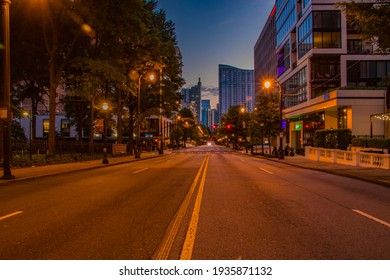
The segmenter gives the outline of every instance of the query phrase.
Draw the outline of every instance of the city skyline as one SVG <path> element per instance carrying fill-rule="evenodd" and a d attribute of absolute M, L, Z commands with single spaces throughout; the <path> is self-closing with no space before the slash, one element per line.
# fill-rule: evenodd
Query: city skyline
<path fill-rule="evenodd" d="M 202 80 L 202 99 L 211 99 L 211 108 L 215 108 L 218 98 L 218 64 L 225 64 L 244 69 L 254 69 L 254 58 L 253 50 L 257 39 L 274 5 L 274 1 L 247 0 L 243 1 L 231 0 L 223 1 L 219 0 L 197 1 L 158 0 L 158 7 L 166 11 L 167 19 L 174 23 L 178 44 L 183 57 L 183 77 L 186 81 L 185 87 L 189 88 L 197 83 L 199 76 Z"/>

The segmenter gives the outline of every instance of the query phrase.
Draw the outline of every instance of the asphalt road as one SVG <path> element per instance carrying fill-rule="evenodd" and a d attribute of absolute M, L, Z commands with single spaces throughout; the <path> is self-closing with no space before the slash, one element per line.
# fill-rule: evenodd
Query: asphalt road
<path fill-rule="evenodd" d="M 0 187 L 0 259 L 196 259 L 390 259 L 390 193 L 388 188 L 352 179 L 295 167 L 231 152 L 224 147 L 204 146 L 196 148 L 178 150 L 171 155 L 126 164 L 21 182 Z"/>

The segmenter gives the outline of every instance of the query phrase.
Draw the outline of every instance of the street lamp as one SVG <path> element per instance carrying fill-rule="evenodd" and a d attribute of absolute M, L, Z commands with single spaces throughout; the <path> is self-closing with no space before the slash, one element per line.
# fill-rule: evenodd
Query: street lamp
<path fill-rule="evenodd" d="M 279 96 L 279 159 L 284 159 L 283 142 L 283 136 L 282 117 L 282 88 L 279 82 L 275 79 L 273 79 L 276 83 L 279 88 L 278 94 Z M 268 89 L 272 86 L 272 83 L 269 81 L 265 81 L 264 83 L 264 87 Z"/>
<path fill-rule="evenodd" d="M 162 83 L 161 85 L 162 77 L 162 70 L 160 66 L 159 69 L 159 79 L 160 77 L 159 84 L 159 89 L 160 107 L 160 145 L 159 154 L 164 154 L 163 150 L 164 148 L 164 134 L 163 129 L 164 131 L 164 126 L 162 114 Z"/>
<path fill-rule="evenodd" d="M 12 118 L 10 100 L 10 37 L 9 14 L 9 7 L 12 1 L 8 0 L 2 0 L 1 2 L 2 16 L 2 29 L 3 57 L 3 92 L 1 97 L 0 112 L 0 118 L 2 119 L 3 133 L 3 174 L 2 179 L 13 179 L 16 178 L 12 175 L 10 166 L 11 158 L 11 126 Z"/>
<path fill-rule="evenodd" d="M 108 164 L 109 162 L 107 158 L 107 128 L 106 124 L 107 120 L 107 112 L 109 108 L 107 101 L 102 104 L 102 108 L 104 112 L 103 126 L 104 134 L 103 133 L 104 141 L 104 149 L 103 147 L 104 157 L 102 163 L 104 164 Z"/>
<path fill-rule="evenodd" d="M 32 114 L 28 113 L 30 112 L 24 111 L 23 111 L 22 115 L 25 117 L 29 119 L 29 151 L 30 159 L 32 159 Z"/>
<path fill-rule="evenodd" d="M 242 123 L 243 129 L 244 138 L 245 144 L 244 142 L 246 153 L 248 153 L 248 151 L 247 137 L 246 132 L 246 109 L 245 104 L 240 110 L 243 115 L 243 119 Z"/>
<path fill-rule="evenodd" d="M 140 158 L 141 153 L 140 140 L 140 127 L 141 119 L 140 115 L 141 109 L 140 110 L 141 104 L 140 106 L 141 102 L 140 98 L 141 94 L 141 80 L 143 76 L 142 72 L 141 74 L 138 75 L 138 84 L 137 103 L 137 128 L 136 147 L 135 158 Z M 155 75 L 150 73 L 148 77 L 150 81 L 154 81 L 155 79 Z"/>

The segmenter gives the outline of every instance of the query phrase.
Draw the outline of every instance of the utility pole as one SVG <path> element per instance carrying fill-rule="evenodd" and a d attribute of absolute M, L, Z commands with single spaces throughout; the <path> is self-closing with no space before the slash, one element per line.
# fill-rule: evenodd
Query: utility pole
<path fill-rule="evenodd" d="M 2 15 L 2 28 L 3 60 L 3 87 L 0 102 L 0 117 L 2 121 L 3 135 L 3 175 L 1 178 L 6 180 L 16 178 L 12 175 L 10 166 L 11 156 L 11 131 L 12 115 L 10 101 L 10 86 L 11 82 L 10 75 L 10 37 L 9 14 L 9 7 L 12 1 L 8 0 L 1 0 Z"/>

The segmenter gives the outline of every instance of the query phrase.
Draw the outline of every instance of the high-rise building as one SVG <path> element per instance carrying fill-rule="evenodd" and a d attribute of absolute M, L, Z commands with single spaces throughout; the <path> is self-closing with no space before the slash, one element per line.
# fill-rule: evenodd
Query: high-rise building
<path fill-rule="evenodd" d="M 182 91 L 182 105 L 183 107 L 187 107 L 190 103 L 190 89 L 188 88 L 183 88 Z"/>
<path fill-rule="evenodd" d="M 198 123 L 201 123 L 201 101 L 202 85 L 200 77 L 197 85 L 193 86 L 190 88 L 183 88 L 182 91 L 182 107 L 187 108 L 188 108 L 192 111 L 195 118 L 197 119 Z"/>
<path fill-rule="evenodd" d="M 248 111 L 253 111 L 255 103 L 254 78 L 254 70 L 246 70 L 237 68 L 232 66 L 219 64 L 219 69 L 219 110 L 222 115 L 228 112 L 229 107 L 238 105 L 246 107 Z"/>
<path fill-rule="evenodd" d="M 201 97 L 202 87 L 201 78 L 199 78 L 198 83 L 198 84 L 190 88 L 190 102 L 195 105 L 196 111 L 196 118 L 200 124 L 201 120 Z"/>
<path fill-rule="evenodd" d="M 388 137 L 389 133 L 384 122 L 379 120 L 372 123 L 372 115 L 386 113 L 386 91 L 383 77 L 390 73 L 390 56 L 377 53 L 375 46 L 358 34 L 347 22 L 345 14 L 334 4 L 339 1 L 321 0 L 276 0 L 276 11 L 275 16 L 276 34 L 277 82 L 281 85 L 283 100 L 283 117 L 287 122 L 285 133 L 286 140 L 292 147 L 300 148 L 306 145 L 311 145 L 314 133 L 318 129 L 329 129 L 346 128 L 351 129 L 354 136 L 369 136 L 371 127 L 373 136 L 382 137 Z M 267 40 L 258 44 L 270 44 Z"/>
<path fill-rule="evenodd" d="M 209 112 L 211 109 L 210 100 L 202 100 L 201 103 L 202 104 L 201 107 L 202 114 L 201 115 L 201 123 L 206 126 L 208 126 L 208 116 Z"/>
<path fill-rule="evenodd" d="M 276 4 L 271 12 L 265 25 L 255 45 L 254 50 L 254 67 L 255 87 L 255 91 L 256 97 L 259 95 L 263 87 L 263 84 L 266 79 L 275 79 L 277 76 L 277 68 L 276 45 L 276 31 L 275 20 Z"/>

